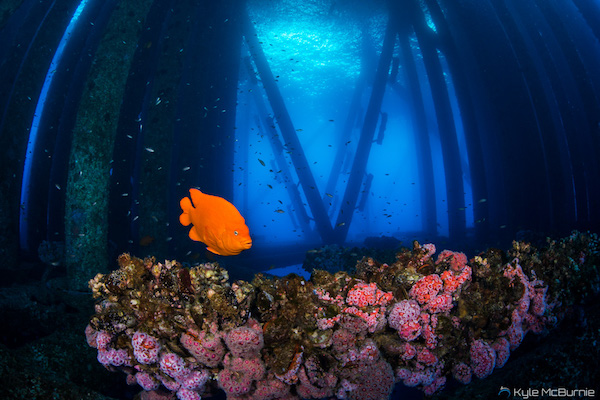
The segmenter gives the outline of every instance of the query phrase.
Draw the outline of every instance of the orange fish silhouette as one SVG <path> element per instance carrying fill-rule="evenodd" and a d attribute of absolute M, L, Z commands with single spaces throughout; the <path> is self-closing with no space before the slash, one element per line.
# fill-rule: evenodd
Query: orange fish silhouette
<path fill-rule="evenodd" d="M 187 197 L 181 198 L 180 205 L 183 211 L 179 218 L 182 225 L 187 226 L 193 224 L 188 234 L 193 241 L 200 241 L 208 245 L 207 250 L 219 255 L 237 255 L 242 251 L 250 248 L 252 243 L 248 228 L 244 219 L 234 205 L 221 197 L 205 194 L 197 189 L 193 188 L 189 190 L 191 199 Z"/>
<path fill-rule="evenodd" d="M 139 245 L 143 247 L 145 247 L 151 245 L 155 240 L 154 236 L 146 235 L 139 240 Z"/>

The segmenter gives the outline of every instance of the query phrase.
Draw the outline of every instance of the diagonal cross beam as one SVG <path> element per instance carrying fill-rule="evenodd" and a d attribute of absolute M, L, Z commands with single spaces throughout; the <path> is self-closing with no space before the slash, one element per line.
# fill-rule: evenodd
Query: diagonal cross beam
<path fill-rule="evenodd" d="M 336 222 L 334 234 L 334 241 L 337 243 L 343 243 L 346 238 L 350 224 L 352 220 L 364 174 L 371 148 L 386 85 L 395 41 L 397 32 L 397 28 L 391 19 L 389 20 L 385 35 L 382 50 L 373 85 L 373 90 L 369 102 L 357 148 L 354 158 L 349 178 Z"/>
<path fill-rule="evenodd" d="M 258 72 L 262 79 L 263 84 L 285 143 L 292 149 L 290 156 L 298 174 L 299 180 L 315 221 L 316 227 L 324 243 L 331 243 L 333 238 L 333 230 L 314 178 L 309 165 L 278 87 L 258 39 L 257 34 L 246 12 L 243 18 L 243 31 Z"/>
<path fill-rule="evenodd" d="M 299 180 L 315 221 L 316 227 L 324 243 L 343 243 L 346 239 L 349 227 L 352 220 L 370 151 L 386 86 L 397 31 L 397 27 L 389 20 L 383 43 L 382 52 L 374 79 L 373 89 L 362 128 L 357 150 L 355 154 L 350 175 L 337 219 L 335 231 L 332 227 L 325 207 L 317 187 L 309 165 L 278 87 L 258 39 L 255 30 L 246 12 L 243 23 L 243 31 L 258 72 L 261 77 L 278 125 L 284 140 L 293 150 L 290 155 L 297 172 Z"/>

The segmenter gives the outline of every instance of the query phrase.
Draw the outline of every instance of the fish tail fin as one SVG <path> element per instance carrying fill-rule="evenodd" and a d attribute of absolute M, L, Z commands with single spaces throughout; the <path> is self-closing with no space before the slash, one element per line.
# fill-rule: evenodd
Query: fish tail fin
<path fill-rule="evenodd" d="M 180 222 L 183 226 L 187 226 L 191 224 L 192 223 L 191 218 L 190 212 L 193 207 L 191 201 L 188 197 L 185 197 L 180 200 L 180 206 L 183 212 L 182 213 L 179 217 Z"/>

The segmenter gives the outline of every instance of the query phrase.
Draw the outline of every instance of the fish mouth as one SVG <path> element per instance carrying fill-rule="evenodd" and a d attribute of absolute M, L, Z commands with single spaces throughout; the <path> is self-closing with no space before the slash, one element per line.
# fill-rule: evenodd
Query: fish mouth
<path fill-rule="evenodd" d="M 243 243 L 243 245 L 244 249 L 248 249 L 251 248 L 252 244 L 252 241 L 250 241 Z"/>

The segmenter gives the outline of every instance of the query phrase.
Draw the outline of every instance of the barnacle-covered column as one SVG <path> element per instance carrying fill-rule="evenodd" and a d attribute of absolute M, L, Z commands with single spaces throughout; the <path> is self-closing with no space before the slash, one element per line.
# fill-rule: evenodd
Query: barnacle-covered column
<path fill-rule="evenodd" d="M 103 39 L 96 53 L 81 100 L 73 133 L 72 149 L 70 158 L 65 211 L 65 224 L 66 262 L 70 288 L 76 290 L 85 290 L 89 279 L 98 271 L 108 271 L 107 241 L 108 191 L 114 140 L 125 84 L 141 27 L 152 1 L 143 0 L 138 2 L 120 2 L 113 13 L 108 25 Z"/>

